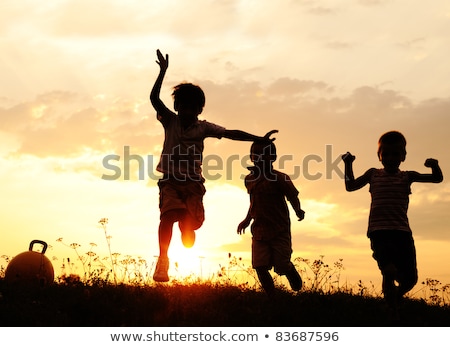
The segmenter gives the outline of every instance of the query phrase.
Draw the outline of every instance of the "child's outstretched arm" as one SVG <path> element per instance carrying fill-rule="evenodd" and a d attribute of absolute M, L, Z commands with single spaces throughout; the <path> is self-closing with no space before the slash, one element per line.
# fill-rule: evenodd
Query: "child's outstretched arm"
<path fill-rule="evenodd" d="M 168 67 L 169 61 L 168 53 L 164 57 L 158 48 L 157 53 L 158 60 L 156 62 L 160 67 L 160 71 L 158 76 L 154 84 L 150 94 L 150 100 L 153 106 L 158 113 L 158 114 L 163 113 L 166 107 L 160 98 L 160 92 L 163 80 Z"/>
<path fill-rule="evenodd" d="M 347 191 L 352 191 L 357 190 L 363 187 L 368 183 L 369 183 L 372 172 L 375 169 L 370 169 L 366 171 L 363 175 L 355 179 L 353 171 L 353 162 L 355 158 L 349 151 L 345 154 L 341 156 L 345 164 L 345 186 Z"/>
<path fill-rule="evenodd" d="M 244 131 L 238 130 L 226 130 L 223 136 L 224 137 L 232 140 L 243 141 L 248 141 L 267 140 L 275 141 L 275 138 L 270 138 L 271 135 L 278 132 L 278 130 L 272 130 L 262 137 L 251 134 Z"/>
<path fill-rule="evenodd" d="M 422 174 L 414 171 L 410 171 L 409 173 L 409 177 L 411 182 L 439 183 L 443 181 L 443 176 L 442 171 L 439 165 L 438 160 L 430 158 L 429 158 L 425 161 L 424 166 L 426 167 L 430 167 L 433 173 L 429 174 Z"/>

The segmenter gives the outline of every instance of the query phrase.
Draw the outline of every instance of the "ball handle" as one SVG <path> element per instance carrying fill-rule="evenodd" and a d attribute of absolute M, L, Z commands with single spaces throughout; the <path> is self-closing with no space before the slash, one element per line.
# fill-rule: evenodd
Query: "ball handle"
<path fill-rule="evenodd" d="M 42 252 L 40 253 L 44 254 L 47 249 L 48 246 L 46 242 L 39 240 L 34 240 L 32 241 L 31 242 L 29 247 L 29 251 L 31 251 L 33 250 L 33 246 L 36 244 L 41 244 L 43 247 Z"/>

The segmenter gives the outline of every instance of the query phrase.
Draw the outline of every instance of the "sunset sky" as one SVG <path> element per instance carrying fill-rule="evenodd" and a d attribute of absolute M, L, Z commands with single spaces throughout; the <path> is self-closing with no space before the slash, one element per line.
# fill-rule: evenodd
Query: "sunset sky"
<path fill-rule="evenodd" d="M 61 237 L 66 244 L 79 243 L 81 252 L 87 252 L 93 241 L 96 254 L 108 255 L 104 234 L 97 221 L 108 217 L 112 252 L 146 258 L 150 265 L 158 254 L 157 231 L 159 216 L 156 166 L 165 136 L 147 96 L 160 69 L 156 63 L 156 50 L 169 54 L 169 67 L 160 97 L 172 108 L 171 88 L 183 80 L 199 84 L 206 93 L 206 105 L 201 118 L 231 129 L 240 129 L 260 136 L 275 128 L 278 159 L 274 167 L 290 175 L 299 191 L 306 219 L 299 223 L 291 212 L 294 256 L 313 260 L 322 255 L 330 265 L 342 258 L 345 269 L 342 275 L 352 284 L 360 279 L 380 287 L 381 276 L 371 255 L 366 232 L 370 200 L 368 187 L 351 193 L 345 191 L 342 177 L 343 163 L 335 161 L 348 150 L 356 156 L 355 175 L 380 165 L 376 154 L 378 137 L 387 130 L 400 130 L 407 138 L 407 157 L 402 169 L 430 172 L 423 164 L 430 157 L 438 159 L 445 178 L 441 184 L 413 184 L 410 199 L 409 218 L 416 242 L 420 282 L 429 277 L 450 284 L 450 186 L 448 182 L 450 137 L 450 2 L 442 0 L 371 0 L 189 1 L 85 0 L 47 1 L 3 0 L 0 13 L 0 140 L 1 218 L 0 255 L 13 256 L 27 249 L 32 239 L 41 239 L 51 245 L 47 256 L 55 258 L 56 275 L 62 257 L 74 257 L 73 250 L 56 241 Z M 200 261 L 205 276 L 227 263 L 228 253 L 241 257 L 250 265 L 251 234 L 236 235 L 237 224 L 246 216 L 249 200 L 243 183 L 250 143 L 227 140 L 205 140 L 206 222 L 198 232 L 194 249 L 184 250 L 176 227 L 169 255 L 173 261 L 190 266 L 187 271 L 198 271 Z M 112 180 L 114 169 L 120 169 L 120 178 Z M 137 157 L 142 158 L 140 172 Z"/>

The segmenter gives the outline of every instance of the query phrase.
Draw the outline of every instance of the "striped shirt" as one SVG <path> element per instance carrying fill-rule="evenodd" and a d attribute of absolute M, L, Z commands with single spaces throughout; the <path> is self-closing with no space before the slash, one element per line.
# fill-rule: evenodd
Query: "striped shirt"
<path fill-rule="evenodd" d="M 368 230 L 368 237 L 372 231 L 381 230 L 395 230 L 411 232 L 407 215 L 409 200 L 409 196 L 411 193 L 410 183 L 407 171 L 399 171 L 394 174 L 387 173 L 384 169 L 376 169 L 373 173 L 370 179 L 371 206 L 370 210 Z"/>

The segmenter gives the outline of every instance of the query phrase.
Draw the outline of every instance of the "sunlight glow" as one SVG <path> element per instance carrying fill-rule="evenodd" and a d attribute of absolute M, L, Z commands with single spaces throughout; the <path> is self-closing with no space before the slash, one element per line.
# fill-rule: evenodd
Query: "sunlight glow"
<path fill-rule="evenodd" d="M 169 257 L 171 264 L 170 271 L 174 276 L 181 277 L 188 277 L 192 275 L 196 277 L 201 277 L 204 275 L 202 266 L 206 257 L 205 252 L 196 245 L 191 248 L 185 248 L 178 239 L 180 238 L 180 233 L 175 224 L 174 229 L 174 233 L 171 245 L 169 251 Z"/>
<path fill-rule="evenodd" d="M 42 105 L 34 107 L 33 108 L 31 112 L 33 118 L 35 119 L 39 119 L 43 117 L 48 107 L 47 105 Z"/>

